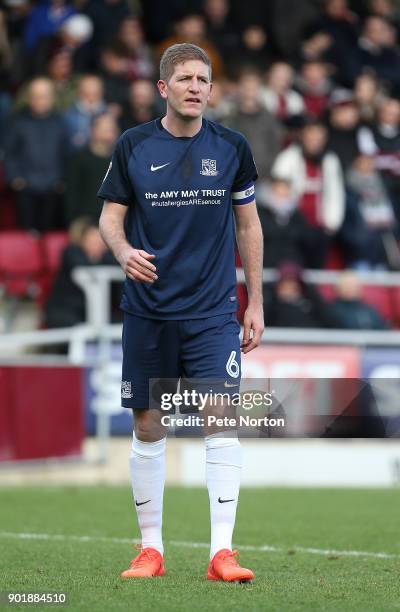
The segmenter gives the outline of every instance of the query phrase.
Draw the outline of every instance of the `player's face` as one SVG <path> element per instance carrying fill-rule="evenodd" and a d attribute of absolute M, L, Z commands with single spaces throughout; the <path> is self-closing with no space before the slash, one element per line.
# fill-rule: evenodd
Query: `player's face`
<path fill-rule="evenodd" d="M 211 85 L 208 66 L 199 60 L 189 60 L 176 66 L 173 74 L 168 82 L 159 80 L 158 84 L 159 90 L 162 97 L 167 100 L 168 106 L 171 109 L 180 117 L 187 120 L 195 119 L 202 115 L 210 96 L 211 89 Z"/>

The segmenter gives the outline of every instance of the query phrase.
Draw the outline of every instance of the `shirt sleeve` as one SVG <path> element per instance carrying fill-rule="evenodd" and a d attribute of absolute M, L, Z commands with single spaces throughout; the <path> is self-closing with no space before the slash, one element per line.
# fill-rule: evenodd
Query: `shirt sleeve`
<path fill-rule="evenodd" d="M 254 160 L 250 147 L 246 139 L 243 136 L 239 141 L 237 150 L 238 152 L 239 166 L 232 187 L 232 205 L 239 205 L 246 204 L 254 200 L 254 183 L 258 177 L 257 169 Z"/>
<path fill-rule="evenodd" d="M 97 195 L 101 199 L 119 203 L 129 206 L 133 203 L 134 199 L 133 187 L 129 177 L 128 169 L 128 165 L 130 154 L 130 148 L 126 138 L 122 135 L 117 142 L 111 161 Z"/>

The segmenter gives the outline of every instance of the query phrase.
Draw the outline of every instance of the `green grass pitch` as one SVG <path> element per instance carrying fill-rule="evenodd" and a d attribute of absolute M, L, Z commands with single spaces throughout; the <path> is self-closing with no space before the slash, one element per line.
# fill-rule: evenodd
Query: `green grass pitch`
<path fill-rule="evenodd" d="M 129 487 L 88 487 L 0 488 L 0 591 L 64 591 L 69 593 L 69 605 L 57 607 L 73 611 L 110 612 L 128 610 L 160 612 L 169 611 L 298 611 L 327 610 L 336 612 L 400 610 L 400 490 L 242 489 L 235 534 L 235 543 L 241 551 L 241 563 L 255 570 L 256 578 L 252 586 L 207 582 L 205 578 L 208 556 L 209 525 L 207 493 L 205 489 L 167 488 L 165 497 L 164 532 L 166 543 L 166 576 L 162 578 L 125 581 L 119 579 L 119 572 L 127 567 L 134 553 L 132 545 L 125 539 L 139 537 Z M 345 555 L 339 551 L 382 552 L 387 556 Z M 20 533 L 47 534 L 46 539 L 22 539 Z M 274 547 L 273 551 L 259 550 L 264 545 Z M 320 554 L 320 549 L 340 552 Z M 31 609 L 46 609 L 38 605 Z M 71 536 L 89 536 L 84 539 Z"/>

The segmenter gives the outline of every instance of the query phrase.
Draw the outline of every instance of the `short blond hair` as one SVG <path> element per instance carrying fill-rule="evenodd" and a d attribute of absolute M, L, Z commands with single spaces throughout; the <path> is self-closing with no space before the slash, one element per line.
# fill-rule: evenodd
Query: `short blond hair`
<path fill-rule="evenodd" d="M 175 44 L 167 48 L 163 54 L 160 61 L 160 79 L 168 82 L 173 75 L 176 65 L 189 60 L 198 60 L 203 62 L 209 68 L 209 77 L 211 81 L 211 61 L 206 52 L 202 48 L 190 43 L 181 43 L 179 44 Z"/>

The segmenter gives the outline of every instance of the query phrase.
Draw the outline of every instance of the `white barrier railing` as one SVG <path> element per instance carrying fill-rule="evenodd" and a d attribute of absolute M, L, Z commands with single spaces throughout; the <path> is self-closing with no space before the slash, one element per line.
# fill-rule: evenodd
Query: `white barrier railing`
<path fill-rule="evenodd" d="M 70 328 L 31 331 L 27 332 L 7 333 L 0 335 L 0 356 L 5 351 L 32 346 L 40 346 L 67 343 L 69 347 L 69 360 L 74 363 L 81 363 L 84 359 L 84 344 L 90 340 L 100 340 L 101 345 L 121 338 L 121 325 L 111 325 L 109 321 L 111 281 L 124 281 L 124 274 L 118 266 L 98 266 L 94 267 L 79 267 L 73 273 L 74 279 L 84 292 L 86 300 L 86 323 Z M 266 328 L 263 337 L 263 342 L 281 344 L 320 344 L 370 346 L 400 346 L 400 331 L 353 331 L 324 329 Z M 366 272 L 357 274 L 363 284 L 391 287 L 400 287 L 400 273 L 386 272 Z M 306 281 L 317 284 L 334 284 L 342 273 L 333 271 L 306 270 L 303 275 Z M 266 269 L 262 272 L 264 282 L 272 281 L 277 277 L 274 270 Z M 245 282 L 243 269 L 237 269 L 237 278 L 239 283 Z M 103 346 L 104 355 L 108 352 L 107 346 Z"/>
<path fill-rule="evenodd" d="M 77 268 L 73 273 L 74 279 L 84 292 L 86 299 L 86 321 L 95 328 L 100 328 L 109 322 L 110 286 L 112 281 L 123 281 L 125 277 L 122 270 L 118 267 L 98 266 L 94 267 L 85 267 Z M 377 285 L 389 287 L 400 287 L 400 273 L 373 271 L 375 272 L 359 272 L 358 276 L 362 284 L 369 285 Z M 340 277 L 341 272 L 313 270 L 304 270 L 304 280 L 316 284 L 335 284 Z M 271 269 L 263 269 L 263 282 L 270 282 L 276 279 L 276 271 Z M 238 283 L 244 283 L 244 273 L 243 269 L 237 269 L 237 277 Z"/>
<path fill-rule="evenodd" d="M 86 363 L 87 359 L 84 355 L 85 342 L 101 340 L 107 342 L 121 340 L 122 324 L 106 324 L 100 331 L 98 327 L 86 325 L 54 330 L 39 330 L 30 332 L 8 333 L 0 335 L 0 360 L 5 360 L 13 356 L 11 349 L 20 349 L 28 347 L 50 346 L 65 343 L 69 346 L 69 359 L 71 363 L 80 364 Z M 400 346 L 400 331 L 352 331 L 325 329 L 276 328 L 267 328 L 264 332 L 261 342 L 271 344 L 338 345 L 367 346 L 388 346 L 393 347 Z M 30 352 L 29 357 L 34 357 Z"/>

